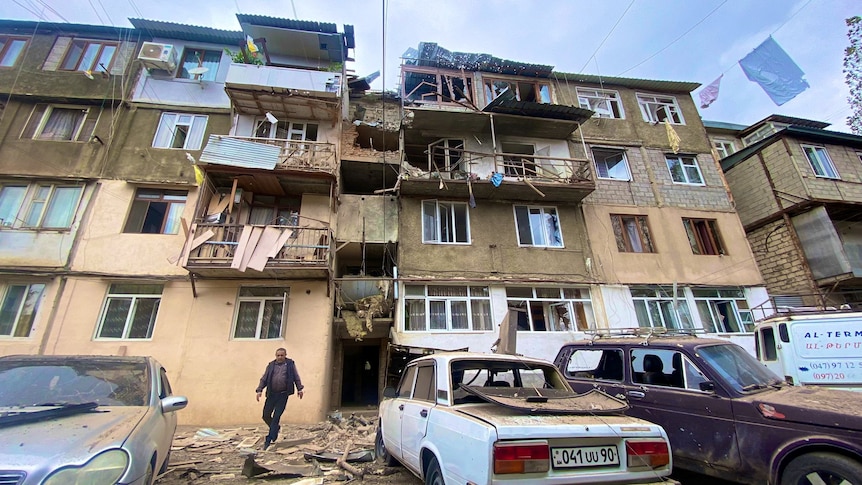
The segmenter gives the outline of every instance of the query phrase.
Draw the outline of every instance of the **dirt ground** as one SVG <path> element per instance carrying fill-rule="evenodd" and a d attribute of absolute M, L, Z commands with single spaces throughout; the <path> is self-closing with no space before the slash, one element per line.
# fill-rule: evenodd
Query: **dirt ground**
<path fill-rule="evenodd" d="M 207 428 L 180 426 L 175 433 L 168 470 L 156 479 L 156 485 L 221 484 L 280 484 L 313 485 L 343 483 L 359 484 L 420 485 L 420 481 L 402 467 L 386 467 L 373 461 L 373 453 L 376 428 L 376 417 L 352 415 L 308 425 L 296 425 L 282 424 L 280 438 L 265 451 L 261 449 L 266 431 L 264 425 L 223 428 Z M 337 460 L 343 457 L 346 449 L 350 452 L 342 466 Z"/>

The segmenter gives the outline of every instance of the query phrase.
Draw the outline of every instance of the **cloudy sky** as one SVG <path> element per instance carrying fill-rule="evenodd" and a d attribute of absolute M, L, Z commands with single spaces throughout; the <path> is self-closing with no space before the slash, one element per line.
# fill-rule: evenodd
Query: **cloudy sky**
<path fill-rule="evenodd" d="M 347 65 L 361 76 L 381 69 L 385 74 L 371 85 L 375 89 L 396 87 L 401 53 L 421 42 L 435 42 L 449 50 L 488 54 L 516 61 L 552 65 L 556 71 L 695 82 L 707 85 L 723 73 L 718 101 L 700 113 L 704 119 L 749 125 L 773 113 L 830 122 L 834 130 L 847 131 L 846 118 L 851 112 L 847 102 L 848 91 L 842 70 L 843 52 L 849 43 L 845 19 L 862 13 L 860 0 L 378 0 L 269 0 L 253 2 L 238 0 L 1 0 L 1 18 L 111 25 L 131 27 L 126 18 L 134 17 L 237 30 L 236 12 L 336 23 L 341 32 L 344 24 L 354 25 L 356 34 L 355 62 Z M 805 73 L 810 88 L 782 106 L 776 106 L 757 84 L 748 81 L 737 63 L 771 34 Z"/>

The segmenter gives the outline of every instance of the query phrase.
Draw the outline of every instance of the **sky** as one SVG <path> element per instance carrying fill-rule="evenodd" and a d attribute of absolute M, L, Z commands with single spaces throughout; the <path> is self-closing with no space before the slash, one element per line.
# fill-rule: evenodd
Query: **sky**
<path fill-rule="evenodd" d="M 396 88 L 401 55 L 410 47 L 417 48 L 420 42 L 435 42 L 450 51 L 484 53 L 518 62 L 551 65 L 555 71 L 702 83 L 703 88 L 723 74 L 718 99 L 701 113 L 702 119 L 750 125 L 774 113 L 828 122 L 831 130 L 850 132 L 845 120 L 851 113 L 842 67 L 845 48 L 849 45 L 845 19 L 862 13 L 860 0 L 386 0 L 179 0 L 1 0 L 0 18 L 132 27 L 127 18 L 142 18 L 239 31 L 236 13 L 335 23 L 341 33 L 345 24 L 354 25 L 356 41 L 354 60 L 346 66 L 360 77 L 380 70 L 383 75 L 371 84 L 373 90 Z M 803 71 L 810 88 L 778 107 L 759 86 L 746 78 L 737 62 L 771 35 Z M 692 93 L 699 106 L 699 88 Z"/>

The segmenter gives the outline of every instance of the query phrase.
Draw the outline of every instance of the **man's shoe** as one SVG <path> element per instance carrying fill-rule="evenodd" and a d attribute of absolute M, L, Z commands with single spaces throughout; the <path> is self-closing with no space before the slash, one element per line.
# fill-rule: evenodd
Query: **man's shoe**
<path fill-rule="evenodd" d="M 268 436 L 265 440 L 263 447 L 263 450 L 265 450 L 270 446 L 271 442 L 270 438 Z"/>

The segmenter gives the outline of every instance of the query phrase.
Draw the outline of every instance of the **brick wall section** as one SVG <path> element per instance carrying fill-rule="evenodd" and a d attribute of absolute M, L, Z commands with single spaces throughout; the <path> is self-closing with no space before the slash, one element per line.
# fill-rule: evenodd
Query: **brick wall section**
<path fill-rule="evenodd" d="M 751 248 L 770 294 L 777 295 L 787 294 L 814 293 L 816 290 L 804 268 L 805 261 L 804 256 L 795 245 L 789 228 L 785 225 L 783 220 L 779 220 L 761 227 L 749 233 L 748 238 Z"/>
<path fill-rule="evenodd" d="M 742 225 L 746 225 L 779 211 L 777 203 L 769 186 L 769 182 L 757 155 L 756 154 L 739 163 L 725 173 L 725 177 L 731 189 Z"/>

